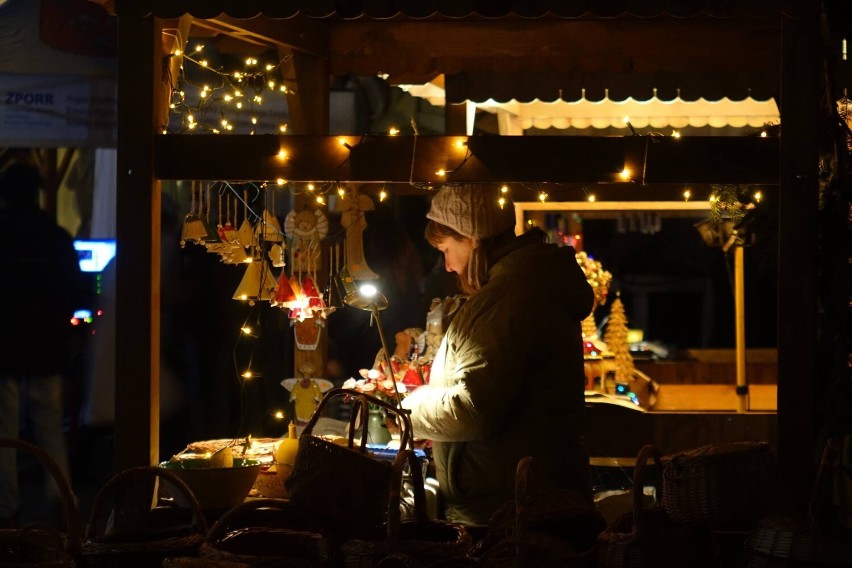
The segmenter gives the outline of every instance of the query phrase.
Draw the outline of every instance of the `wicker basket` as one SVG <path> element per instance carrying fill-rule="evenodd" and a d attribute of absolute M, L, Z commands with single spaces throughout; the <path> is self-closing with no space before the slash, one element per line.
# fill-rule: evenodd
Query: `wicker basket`
<path fill-rule="evenodd" d="M 512 566 L 556 566 L 573 568 L 592 567 L 597 564 L 597 537 L 605 529 L 605 521 L 593 504 L 576 493 L 568 490 L 551 490 L 540 483 L 536 483 L 534 461 L 530 456 L 519 460 L 515 478 L 515 499 L 500 508 L 492 517 L 485 535 L 470 552 L 470 557 L 479 560 L 482 565 L 496 568 Z"/>
<path fill-rule="evenodd" d="M 656 447 L 647 444 L 640 451 L 637 457 L 633 482 L 633 511 L 614 521 L 598 538 L 598 568 L 642 568 L 646 567 L 673 568 L 709 566 L 714 562 L 715 548 L 711 533 L 703 527 L 677 524 L 668 515 L 660 504 L 645 506 L 643 494 L 648 459 L 652 457 L 659 468 L 660 454 Z M 655 486 L 659 494 L 658 482 Z"/>
<path fill-rule="evenodd" d="M 835 468 L 839 466 L 840 438 L 829 439 L 825 445 L 812 492 L 807 517 L 798 518 L 774 516 L 761 519 L 753 529 L 745 543 L 744 564 L 747 568 L 847 567 L 852 565 L 852 531 L 842 526 L 834 518 L 830 491 Z"/>
<path fill-rule="evenodd" d="M 462 563 L 472 545 L 471 537 L 462 525 L 438 520 L 430 520 L 426 513 L 425 492 L 420 464 L 412 450 L 401 450 L 393 464 L 393 475 L 387 507 L 387 522 L 382 526 L 375 527 L 368 538 L 349 539 L 343 542 L 340 549 L 343 565 L 347 568 L 366 568 L 376 566 L 404 566 L 412 568 L 431 566 L 439 562 L 449 567 L 455 562 Z M 414 497 L 414 519 L 401 520 L 401 497 L 403 485 L 403 473 L 408 465 Z"/>
<path fill-rule="evenodd" d="M 324 396 L 299 438 L 299 447 L 292 472 L 284 483 L 291 501 L 312 512 L 325 523 L 329 535 L 340 542 L 349 538 L 356 538 L 372 530 L 373 526 L 383 523 L 387 509 L 392 470 L 392 464 L 372 458 L 368 452 L 366 420 L 369 406 L 379 406 L 397 418 L 401 426 L 400 448 L 408 447 L 411 428 L 408 416 L 380 399 L 350 389 L 331 389 Z M 345 447 L 311 434 L 326 404 L 335 397 L 344 397 L 355 401 L 351 414 L 348 441 Z M 355 443 L 356 430 L 361 432 L 360 444 Z M 360 428 L 356 428 L 357 417 L 361 418 Z"/>
<path fill-rule="evenodd" d="M 737 442 L 724 444 L 713 444 L 687 451 L 662 457 L 662 502 L 667 513 L 676 522 L 708 525 L 718 529 L 735 529 L 750 526 L 765 513 L 772 485 L 772 463 L 769 444 L 765 442 Z"/>
<path fill-rule="evenodd" d="M 322 535 L 320 523 L 309 512 L 287 501 L 263 498 L 250 500 L 233 508 L 214 523 L 200 552 L 201 558 L 212 562 L 229 562 L 252 566 L 275 566 L 285 568 L 308 568 L 330 566 L 334 562 L 335 550 L 331 540 Z"/>
<path fill-rule="evenodd" d="M 82 547 L 82 554 L 88 566 L 125 568 L 137 566 L 158 566 L 169 556 L 196 556 L 207 534 L 207 524 L 201 508 L 189 487 L 173 473 L 162 468 L 142 466 L 128 469 L 113 476 L 98 493 L 93 503 Z M 164 506 L 158 501 L 157 482 L 166 483 L 169 494 L 181 493 L 184 501 L 190 504 L 189 510 L 172 505 Z"/>
<path fill-rule="evenodd" d="M 40 525 L 32 525 L 17 529 L 0 529 L 0 565 L 11 568 L 27 566 L 59 568 L 75 566 L 80 547 L 80 524 L 78 519 L 74 496 L 69 482 L 55 461 L 42 449 L 28 442 L 18 439 L 0 439 L 0 447 L 25 451 L 33 454 L 55 481 L 59 489 L 66 531 L 63 535 L 57 528 Z"/>

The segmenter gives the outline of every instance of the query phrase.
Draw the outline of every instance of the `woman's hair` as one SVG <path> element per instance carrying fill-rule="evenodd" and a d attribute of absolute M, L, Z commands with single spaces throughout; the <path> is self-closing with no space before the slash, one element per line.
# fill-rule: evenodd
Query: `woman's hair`
<path fill-rule="evenodd" d="M 462 274 L 457 275 L 459 287 L 464 294 L 471 295 L 480 289 L 488 280 L 489 263 L 486 243 L 491 239 L 474 239 L 474 245 L 467 265 Z M 468 238 L 455 230 L 431 219 L 427 224 L 425 231 L 425 238 L 432 246 L 437 248 L 440 242 L 448 237 L 458 241 L 463 241 Z"/>
<path fill-rule="evenodd" d="M 458 241 L 463 241 L 466 237 L 465 237 L 453 229 L 435 221 L 429 220 L 425 229 L 425 238 L 433 247 L 437 247 L 442 240 L 446 238 L 452 238 Z"/>

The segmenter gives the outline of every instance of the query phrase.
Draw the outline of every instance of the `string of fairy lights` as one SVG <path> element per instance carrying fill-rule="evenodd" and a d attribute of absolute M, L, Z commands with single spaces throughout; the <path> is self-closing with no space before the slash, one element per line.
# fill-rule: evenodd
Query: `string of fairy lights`
<path fill-rule="evenodd" d="M 287 134 L 286 112 L 266 112 L 266 108 L 284 108 L 286 97 L 295 93 L 282 76 L 282 68 L 288 59 L 270 60 L 254 57 L 243 58 L 239 69 L 213 65 L 204 55 L 204 43 L 197 43 L 188 50 L 175 49 L 172 55 L 181 58 L 180 72 L 170 98 L 170 122 L 163 134 L 186 134 L 196 132 L 219 134 Z M 209 192 L 214 188 L 220 201 L 226 195 L 229 203 L 243 205 L 244 221 L 250 222 L 252 234 L 278 233 L 281 241 L 292 250 L 292 240 L 278 227 L 271 227 L 266 214 L 267 195 L 275 195 L 277 188 L 293 197 L 309 198 L 319 210 L 328 207 L 332 199 L 343 200 L 347 198 L 347 185 L 339 180 L 295 182 L 280 178 L 252 183 L 211 182 L 207 187 L 207 216 L 211 211 Z M 257 244 L 234 242 L 221 234 L 222 205 L 216 210 L 220 220 L 218 230 L 207 229 L 203 237 L 182 235 L 182 241 L 203 245 L 211 252 L 218 252 L 225 263 L 249 265 L 258 262 L 267 268 L 270 263 L 266 244 L 280 240 L 260 238 Z M 466 166 L 472 155 L 468 137 L 460 136 L 453 142 L 453 163 L 437 165 L 434 171 L 439 183 L 421 183 L 414 180 L 414 156 L 419 132 L 413 117 L 408 126 L 414 135 L 411 157 L 409 185 L 427 194 L 449 183 L 448 178 Z M 747 205 L 752 207 L 762 201 L 763 193 L 759 188 L 748 186 L 712 186 L 708 197 L 711 218 L 737 214 Z M 497 186 L 495 198 L 501 208 L 513 202 L 534 200 L 544 204 L 551 200 L 551 194 L 563 188 L 564 184 L 503 183 Z M 250 311 L 240 330 L 240 338 L 257 339 L 260 320 L 258 299 L 266 299 L 260 291 L 256 297 L 236 298 L 248 303 Z M 246 382 L 261 376 L 253 367 L 254 347 L 250 351 L 247 363 L 238 362 L 236 343 L 234 349 L 234 366 L 244 389 Z M 298 321 L 314 316 L 303 296 L 295 303 L 279 302 L 277 306 L 298 314 Z M 346 226 L 320 239 L 326 248 L 340 243 L 345 239 Z M 264 210 L 255 210 L 245 197 L 246 188 L 263 195 Z M 624 167 L 617 175 L 617 181 L 636 184 L 637 176 L 631 167 Z M 598 203 L 600 196 L 586 185 L 580 185 L 583 199 L 590 204 Z M 339 136 L 340 147 L 350 151 L 358 144 L 357 136 Z M 375 196 L 380 204 L 390 200 L 388 184 L 382 184 Z M 625 116 L 624 122 L 634 136 L 645 136 L 648 141 L 663 135 L 659 133 L 639 134 Z M 686 187 L 682 193 L 683 201 L 695 199 L 693 188 Z M 232 245 L 247 248 L 233 258 L 224 253 L 235 251 Z M 400 136 L 400 127 L 390 126 L 386 136 Z M 326 306 L 315 313 L 324 318 L 334 307 Z M 265 270 L 258 286 L 263 289 L 270 277 Z M 277 157 L 281 162 L 288 159 L 287 150 L 281 149 Z M 668 137 L 676 140 L 681 138 L 681 133 L 674 129 Z M 342 155 L 340 167 L 346 164 L 351 152 Z M 283 410 L 272 410 L 271 415 L 284 418 Z M 242 409 L 240 429 L 244 428 L 246 417 Z M 326 293 L 335 274 L 328 274 Z M 280 274 L 287 275 L 285 262 Z M 281 284 L 279 275 L 273 291 Z M 766 128 L 758 135 L 769 136 Z"/>
<path fill-rule="evenodd" d="M 262 124 L 257 111 L 262 107 L 274 103 L 282 106 L 286 105 L 286 96 L 295 92 L 282 77 L 282 66 L 288 58 L 263 60 L 252 56 L 246 57 L 232 68 L 212 65 L 203 55 L 205 47 L 201 41 L 182 50 L 177 48 L 172 55 L 181 58 L 180 75 L 171 96 L 170 107 L 172 115 L 179 120 L 167 128 L 166 133 L 187 133 L 193 131 L 202 131 L 217 134 L 236 133 L 273 133 L 286 134 L 288 127 L 286 121 Z M 295 193 L 314 192 L 318 205 L 324 205 L 329 191 L 339 191 L 340 182 L 332 181 L 295 183 L 278 178 L 275 182 L 280 186 L 286 185 Z M 512 198 L 510 189 L 515 189 L 543 203 L 551 199 L 551 192 L 536 185 L 519 183 L 501 185 L 496 198 L 502 207 Z M 438 165 L 434 174 L 443 181 L 464 167 L 472 155 L 466 137 L 457 137 L 454 147 L 464 153 L 454 166 Z M 636 183 L 636 172 L 627 165 L 617 175 L 618 181 Z M 666 136 L 658 132 L 640 134 L 631 123 L 629 117 L 624 117 L 623 122 L 634 136 L 645 136 L 649 139 Z M 599 195 L 583 186 L 584 199 L 591 204 L 599 200 Z M 427 192 L 437 189 L 433 184 L 416 183 L 411 179 L 408 184 Z M 342 136 L 337 139 L 341 146 L 351 150 L 353 146 L 352 137 Z M 681 194 L 685 201 L 693 200 L 693 190 L 687 187 Z M 762 196 L 759 189 L 753 189 L 750 201 L 758 203 Z M 386 185 L 378 193 L 379 202 L 385 201 L 389 196 Z M 387 136 L 398 136 L 401 131 L 398 126 L 389 126 Z M 416 140 L 418 133 L 417 123 L 412 119 L 408 125 Z M 769 124 L 758 133 L 764 139 L 774 125 Z M 677 130 L 671 130 L 671 139 L 681 139 L 681 133 Z M 281 150 L 278 159 L 287 160 L 286 150 Z M 712 191 L 708 199 L 712 202 L 719 197 Z M 341 166 L 349 159 L 346 155 Z"/>

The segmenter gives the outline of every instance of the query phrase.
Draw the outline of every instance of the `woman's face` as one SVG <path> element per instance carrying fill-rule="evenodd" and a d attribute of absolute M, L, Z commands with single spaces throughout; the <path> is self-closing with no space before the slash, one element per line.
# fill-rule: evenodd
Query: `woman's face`
<path fill-rule="evenodd" d="M 472 251 L 474 247 L 474 240 L 470 238 L 463 238 L 461 241 L 451 237 L 445 237 L 439 241 L 436 248 L 444 255 L 445 265 L 445 269 L 449 272 L 453 272 L 458 275 L 462 275 L 466 269 Z"/>

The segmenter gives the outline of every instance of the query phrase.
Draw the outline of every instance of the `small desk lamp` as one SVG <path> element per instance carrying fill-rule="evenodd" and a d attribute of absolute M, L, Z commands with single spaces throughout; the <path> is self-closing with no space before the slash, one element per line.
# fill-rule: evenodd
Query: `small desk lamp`
<path fill-rule="evenodd" d="M 398 390 L 388 347 L 382 327 L 379 312 L 388 307 L 388 299 L 372 284 L 366 283 L 359 286 L 345 286 L 347 292 L 343 299 L 345 304 L 358 309 L 371 312 L 371 317 L 375 320 L 389 375 L 388 379 L 392 380 L 397 405 L 402 410 L 401 398 Z M 348 272 L 342 276 L 343 280 L 348 276 Z"/>

